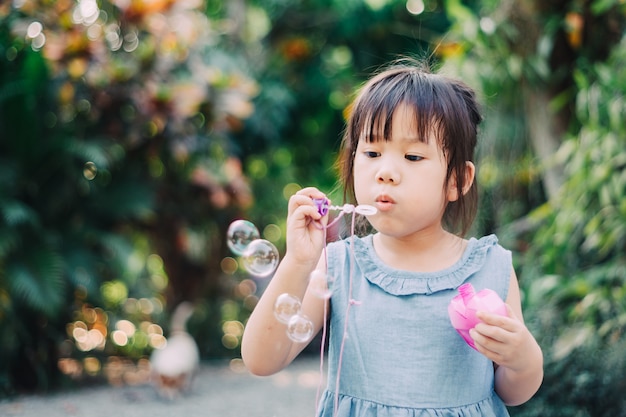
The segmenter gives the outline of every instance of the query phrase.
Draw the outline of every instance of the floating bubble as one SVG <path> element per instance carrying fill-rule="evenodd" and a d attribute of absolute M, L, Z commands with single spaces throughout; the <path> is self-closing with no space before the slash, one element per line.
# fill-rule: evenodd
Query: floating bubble
<path fill-rule="evenodd" d="M 290 339 L 295 342 L 300 343 L 305 343 L 309 341 L 313 336 L 314 328 L 313 323 L 307 317 L 303 315 L 297 314 L 290 319 L 287 325 L 287 334 Z"/>
<path fill-rule="evenodd" d="M 332 292 L 329 288 L 328 283 L 329 279 L 325 272 L 318 270 L 314 270 L 310 276 L 309 287 L 313 294 L 317 297 L 326 300 L 331 298 Z"/>
<path fill-rule="evenodd" d="M 283 293 L 277 297 L 274 307 L 274 314 L 277 320 L 282 323 L 288 324 L 293 317 L 299 314 L 301 307 L 301 302 L 299 298 L 287 293 Z"/>
<path fill-rule="evenodd" d="M 279 262 L 279 254 L 277 248 L 270 242 L 264 239 L 257 239 L 250 242 L 250 243 L 242 254 L 242 259 L 245 269 L 251 274 L 260 277 L 265 277 L 274 272 Z"/>
<path fill-rule="evenodd" d="M 231 223 L 227 231 L 227 243 L 230 250 L 237 255 L 242 255 L 250 243 L 255 240 L 260 238 L 260 233 L 254 224 L 246 220 L 237 220 Z"/>

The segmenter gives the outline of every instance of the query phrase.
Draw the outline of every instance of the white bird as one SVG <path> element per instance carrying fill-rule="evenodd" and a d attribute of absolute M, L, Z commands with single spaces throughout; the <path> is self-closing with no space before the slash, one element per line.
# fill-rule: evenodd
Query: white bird
<path fill-rule="evenodd" d="M 186 323 L 193 313 L 193 305 L 188 302 L 183 302 L 176 307 L 172 316 L 170 334 L 164 347 L 153 351 L 150 358 L 151 372 L 151 381 L 157 392 L 164 399 L 173 400 L 185 394 L 190 390 L 192 382 L 199 368 L 200 358 L 198 346 L 193 338 L 186 330 Z"/>

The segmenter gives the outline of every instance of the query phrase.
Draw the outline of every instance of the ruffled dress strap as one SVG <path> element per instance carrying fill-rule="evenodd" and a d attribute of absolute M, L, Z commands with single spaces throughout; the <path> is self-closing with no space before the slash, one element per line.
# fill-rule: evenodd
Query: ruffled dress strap
<path fill-rule="evenodd" d="M 469 239 L 467 247 L 462 256 L 455 264 L 448 268 L 434 272 L 417 273 L 408 271 L 402 271 L 390 268 L 385 265 L 378 259 L 373 247 L 373 236 L 369 235 L 361 239 L 354 240 L 354 246 L 355 260 L 362 271 L 366 271 L 366 279 L 388 293 L 394 295 L 431 294 L 443 290 L 456 289 L 470 277 L 484 266 L 489 250 L 498 247 L 498 238 L 494 235 L 486 236 L 478 240 L 474 238 Z"/>

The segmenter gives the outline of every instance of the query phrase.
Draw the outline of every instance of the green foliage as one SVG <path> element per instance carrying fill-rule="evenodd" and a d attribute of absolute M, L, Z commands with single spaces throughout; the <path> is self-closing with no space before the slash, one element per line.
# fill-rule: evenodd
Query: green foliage
<path fill-rule="evenodd" d="M 545 378 L 543 386 L 530 402 L 509 410 L 514 416 L 604 416 L 623 415 L 626 409 L 623 397 L 625 364 L 623 360 L 626 295 L 623 290 L 626 264 L 626 213 L 623 199 L 626 194 L 624 109 L 625 77 L 619 70 L 625 63 L 623 35 L 626 22 L 623 5 L 617 1 L 575 2 L 464 2 L 445 2 L 454 26 L 441 49 L 447 68 L 463 76 L 470 84 L 479 86 L 487 106 L 478 166 L 478 180 L 482 190 L 482 204 L 478 230 L 497 231 L 505 245 L 518 250 L 517 263 L 527 324 L 537 337 L 545 356 Z M 542 181 L 553 167 L 562 167 L 560 186 L 550 200 L 542 188 Z M 560 144 L 555 155 L 541 155 L 536 144 L 549 138 L 530 136 L 539 134 L 552 135 Z M 538 106 L 551 117 L 544 119 L 529 116 Z M 538 92 L 550 99 L 535 103 Z M 550 127 L 537 129 L 533 124 L 544 123 Z"/>
<path fill-rule="evenodd" d="M 406 8 L 406 1 L 303 1 L 283 2 L 258 0 L 257 5 L 266 12 L 271 24 L 266 37 L 262 41 L 265 54 L 261 65 L 256 68 L 257 78 L 262 87 L 256 112 L 249 120 L 240 140 L 244 153 L 256 143 L 267 143 L 282 147 L 291 154 L 295 177 L 302 183 L 319 186 L 329 193 L 335 183 L 335 174 L 331 168 L 344 125 L 343 112 L 359 84 L 381 65 L 403 55 L 428 56 L 432 55 L 431 46 L 447 30 L 448 24 L 443 8 L 435 1 L 425 1 L 428 11 L 422 15 L 411 15 Z"/>
<path fill-rule="evenodd" d="M 22 389 L 48 389 L 61 383 L 60 376 L 78 378 L 107 376 L 113 383 L 140 375 L 144 359 L 167 331 L 168 310 L 181 299 L 194 299 L 198 305 L 189 325 L 205 357 L 237 356 L 242 327 L 265 283 L 249 279 L 225 248 L 224 231 L 234 218 L 247 217 L 282 250 L 287 198 L 301 186 L 313 184 L 339 201 L 332 164 L 343 127 L 343 113 L 359 83 L 382 64 L 404 54 L 445 61 L 444 72 L 458 72 L 470 85 L 479 86 L 486 105 L 478 172 L 483 204 L 476 228 L 479 234 L 497 231 L 526 254 L 520 268 L 527 322 L 546 352 L 546 382 L 534 400 L 511 411 L 513 415 L 592 416 L 624 414 L 623 384 L 626 313 L 624 288 L 626 231 L 624 125 L 626 83 L 624 43 L 613 49 L 624 28 L 623 4 L 617 0 L 560 3 L 524 2 L 474 1 L 424 1 L 425 12 L 413 16 L 403 0 L 208 1 L 199 9 L 186 2 L 97 2 L 99 14 L 81 13 L 75 2 L 32 1 L 17 9 L 14 3 L 0 5 L 0 290 L 0 397 Z M 556 158 L 566 168 L 560 197 L 548 202 L 540 184 L 545 171 L 528 145 L 529 128 L 519 89 L 551 90 L 551 109 L 571 115 L 565 125 L 569 133 Z M 131 374 L 119 373 L 128 358 L 139 364 Z M 181 19 L 188 24 L 171 31 Z"/>
<path fill-rule="evenodd" d="M 119 355 L 137 360 L 150 352 L 168 325 L 154 327 L 178 301 L 200 295 L 218 285 L 223 231 L 216 225 L 224 216 L 250 203 L 250 195 L 237 160 L 229 154 L 229 134 L 252 112 L 251 98 L 256 92 L 255 82 L 237 69 L 236 59 L 223 53 L 215 46 L 220 34 L 213 32 L 205 15 L 188 4 L 160 3 L 143 8 L 142 3 L 95 2 L 83 5 L 72 2 L 34 2 L 0 5 L 0 334 L 5 342 L 0 347 L 0 397 L 18 390 L 45 390 L 58 385 L 64 375 L 75 378 L 102 375 L 107 359 Z M 156 272 L 147 267 L 156 258 L 163 264 Z M 173 33 L 169 27 L 183 20 L 186 26 Z M 124 336 L 116 326 L 127 321 L 135 327 L 124 325 Z M 203 248 L 209 256 L 197 256 Z"/>
<path fill-rule="evenodd" d="M 528 278 L 526 304 L 533 313 L 533 322 L 546 357 L 546 371 L 545 382 L 537 397 L 520 415 L 549 415 L 572 416 L 607 416 L 622 415 L 626 410 L 626 404 L 621 393 L 625 389 L 623 376 L 626 369 L 623 350 L 626 346 L 626 293 L 623 286 L 626 273 L 626 208 L 624 197 L 626 193 L 626 130 L 620 120 L 626 109 L 626 77 L 615 69 L 626 65 L 623 40 L 607 62 L 597 64 L 585 71 L 579 70 L 576 75 L 580 89 L 577 99 L 577 114 L 582 125 L 579 134 L 565 141 L 559 153 L 566 167 L 567 178 L 559 198 L 536 210 L 531 217 L 537 226 L 527 258 L 540 262 L 528 263 L 524 274 Z M 561 411 L 545 412 L 549 404 L 568 404 Z"/>

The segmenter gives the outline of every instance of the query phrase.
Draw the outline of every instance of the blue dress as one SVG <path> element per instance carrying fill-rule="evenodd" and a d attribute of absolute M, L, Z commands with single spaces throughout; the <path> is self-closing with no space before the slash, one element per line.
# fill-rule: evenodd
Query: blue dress
<path fill-rule="evenodd" d="M 470 240 L 461 259 L 452 266 L 437 272 L 420 273 L 393 269 L 384 264 L 373 250 L 372 235 L 361 238 L 347 239 L 329 244 L 327 251 L 329 276 L 335 278 L 332 285 L 328 370 L 328 385 L 321 398 L 317 417 L 500 417 L 509 415 L 505 406 L 494 390 L 494 370 L 492 362 L 468 346 L 451 325 L 447 310 L 450 300 L 459 293 L 455 290 L 464 282 L 471 282 L 476 291 L 489 287 L 506 300 L 511 274 L 511 253 L 500 246 L 495 235 Z M 351 255 L 352 241 L 354 245 L 354 260 Z M 337 373 L 341 376 L 337 390 Z M 354 275 L 350 281 L 350 269 Z"/>

